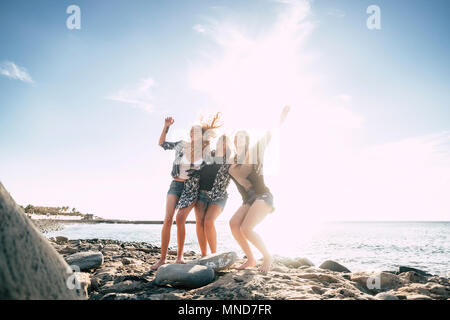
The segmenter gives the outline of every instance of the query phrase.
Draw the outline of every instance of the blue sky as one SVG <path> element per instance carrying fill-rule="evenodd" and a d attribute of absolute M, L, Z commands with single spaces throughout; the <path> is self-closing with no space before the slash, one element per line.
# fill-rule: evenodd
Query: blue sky
<path fill-rule="evenodd" d="M 280 161 L 268 177 L 281 211 L 298 211 L 333 220 L 447 220 L 450 216 L 450 115 L 448 15 L 450 4 L 447 0 L 350 1 L 264 1 L 1 1 L 0 3 L 0 117 L 1 181 L 20 204 L 72 206 L 101 216 L 134 219 L 162 219 L 165 196 L 170 180 L 170 169 L 173 155 L 160 149 L 157 144 L 164 116 L 171 115 L 177 120 L 169 138 L 180 139 L 201 114 L 223 111 L 226 131 L 244 127 L 260 132 L 269 126 L 283 105 L 290 104 L 294 108 L 277 145 Z M 66 29 L 67 8 L 71 3 L 81 7 L 81 30 Z M 366 9 L 371 3 L 381 7 L 381 30 L 368 30 Z M 239 198 L 233 185 L 230 189 L 231 201 L 222 218 L 228 219 L 237 207 Z M 299 193 L 303 203 L 290 203 Z M 287 167 L 297 168 L 293 177 Z M 11 75 L 14 66 L 21 72 Z"/>

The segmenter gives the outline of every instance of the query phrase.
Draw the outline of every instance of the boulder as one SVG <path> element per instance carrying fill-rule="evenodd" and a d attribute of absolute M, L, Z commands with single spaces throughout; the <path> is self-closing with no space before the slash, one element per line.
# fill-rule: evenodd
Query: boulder
<path fill-rule="evenodd" d="M 352 272 L 344 266 L 336 262 L 331 260 L 327 260 L 320 265 L 319 268 L 332 271 L 339 272 L 348 272 L 346 273 Z"/>
<path fill-rule="evenodd" d="M 425 271 L 418 269 L 405 266 L 399 266 L 398 269 L 397 274 L 400 274 L 406 272 L 413 271 L 419 275 L 424 276 L 431 276 L 431 274 L 430 274 Z"/>
<path fill-rule="evenodd" d="M 104 260 L 101 252 L 86 251 L 84 252 L 79 252 L 71 255 L 65 258 L 67 263 L 72 266 L 76 266 L 81 270 L 79 271 L 84 271 L 92 269 L 97 268 L 102 265 Z"/>
<path fill-rule="evenodd" d="M 69 266 L 48 241 L 36 228 L 33 223 L 26 215 L 21 208 L 17 205 L 1 183 L 0 184 L 0 283 L 0 299 L 12 299 L 16 300 L 33 299 L 51 300 L 58 299 L 72 300 L 85 298 L 77 290 L 69 289 L 67 281 L 72 272 Z"/>
<path fill-rule="evenodd" d="M 188 262 L 188 264 L 193 264 L 206 266 L 211 267 L 214 271 L 218 271 L 223 270 L 228 268 L 235 263 L 235 262 L 237 258 L 237 254 L 234 252 L 229 252 L 225 253 L 221 253 L 213 254 L 197 259 Z"/>
<path fill-rule="evenodd" d="M 201 265 L 193 264 L 167 264 L 160 267 L 157 272 L 155 278 L 154 283 L 159 286 L 170 285 L 173 287 L 188 288 L 196 288 L 204 286 L 214 281 L 215 276 L 214 271 L 211 267 Z"/>

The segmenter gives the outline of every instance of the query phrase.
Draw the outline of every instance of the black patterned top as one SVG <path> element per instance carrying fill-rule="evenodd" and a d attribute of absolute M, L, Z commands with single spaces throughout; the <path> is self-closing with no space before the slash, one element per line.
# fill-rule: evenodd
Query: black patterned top
<path fill-rule="evenodd" d="M 189 179 L 189 183 L 185 183 L 185 187 L 176 207 L 179 208 L 184 208 L 189 206 L 194 203 L 197 198 L 200 187 L 200 180 L 202 179 L 202 175 L 206 172 L 209 174 L 215 174 L 214 182 L 210 190 L 206 190 L 209 197 L 214 201 L 228 197 L 227 189 L 229 185 L 230 181 L 230 174 L 228 173 L 230 164 L 224 163 L 227 161 L 220 161 L 223 162 L 219 165 L 215 164 L 208 164 L 204 162 L 199 170 L 192 170 L 191 174 L 191 178 Z M 207 166 L 213 166 L 216 168 L 215 173 L 209 170 L 204 170 L 212 168 Z"/>

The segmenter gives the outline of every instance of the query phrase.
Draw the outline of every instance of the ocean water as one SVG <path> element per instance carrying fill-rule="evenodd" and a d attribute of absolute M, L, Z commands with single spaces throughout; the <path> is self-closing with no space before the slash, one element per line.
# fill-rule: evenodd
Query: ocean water
<path fill-rule="evenodd" d="M 317 265 L 328 259 L 332 259 L 344 265 L 352 271 L 383 270 L 394 270 L 400 265 L 404 265 L 417 268 L 446 277 L 450 277 L 450 222 L 329 222 L 308 225 L 301 228 L 296 226 L 283 227 L 267 225 L 257 230 L 263 238 L 272 253 L 293 258 L 298 257 L 306 257 Z M 161 225 L 134 224 L 69 224 L 62 230 L 49 233 L 48 237 L 62 235 L 72 239 L 89 239 L 94 238 L 144 242 L 159 245 L 160 239 Z M 242 257 L 242 252 L 232 236 L 227 222 L 217 222 L 216 227 L 218 235 L 218 252 L 234 250 Z M 186 250 L 193 250 L 199 252 L 195 229 L 195 225 L 189 223 L 186 227 Z M 170 247 L 176 248 L 176 226 L 173 226 Z"/>

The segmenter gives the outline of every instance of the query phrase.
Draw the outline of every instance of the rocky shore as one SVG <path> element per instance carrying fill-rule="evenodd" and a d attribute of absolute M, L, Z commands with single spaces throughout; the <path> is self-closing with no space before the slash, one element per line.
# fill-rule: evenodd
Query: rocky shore
<path fill-rule="evenodd" d="M 44 234 L 46 233 L 63 230 L 64 225 L 63 221 L 59 221 L 50 219 L 44 219 L 38 220 L 30 219 L 38 230 Z"/>
<path fill-rule="evenodd" d="M 238 271 L 227 267 L 233 262 L 242 262 L 233 255 L 221 255 L 204 260 L 197 260 L 200 256 L 193 252 L 185 252 L 186 265 L 174 265 L 176 251 L 169 250 L 169 267 L 163 267 L 158 272 L 151 270 L 150 266 L 159 258 L 160 248 L 147 243 L 125 242 L 110 240 L 72 240 L 62 237 L 48 239 L 50 243 L 64 258 L 77 272 L 69 275 L 90 300 L 143 299 L 157 300 L 162 299 L 323 299 L 354 300 L 448 300 L 450 296 L 450 286 L 449 279 L 435 275 L 430 275 L 423 271 L 401 266 L 399 270 L 374 273 L 370 272 L 352 272 L 343 266 L 333 261 L 327 261 L 316 267 L 306 258 L 292 259 L 276 257 L 271 271 L 265 275 L 259 273 L 255 268 Z M 191 275 L 191 279 L 183 279 L 183 273 Z"/>

